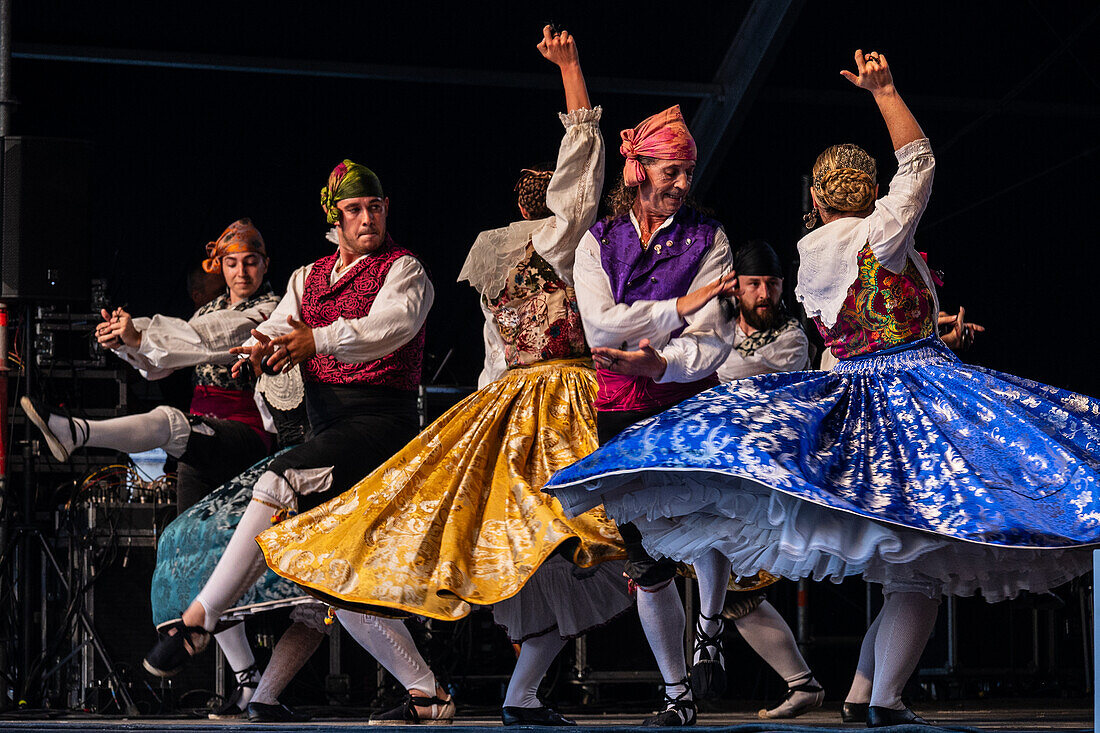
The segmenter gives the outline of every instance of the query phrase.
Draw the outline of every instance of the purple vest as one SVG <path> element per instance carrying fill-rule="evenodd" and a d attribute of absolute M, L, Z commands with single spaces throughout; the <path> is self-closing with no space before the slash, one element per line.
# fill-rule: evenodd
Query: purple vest
<path fill-rule="evenodd" d="M 686 295 L 697 273 L 701 261 L 713 243 L 720 223 L 685 207 L 676 214 L 672 224 L 653 237 L 647 250 L 642 248 L 640 238 L 628 215 L 599 222 L 589 230 L 600 244 L 602 266 L 609 279 L 615 302 L 630 304 L 642 300 L 663 300 Z M 598 394 L 594 406 L 598 411 L 625 411 L 668 407 L 718 384 L 717 376 L 712 375 L 696 382 L 658 384 L 646 377 L 631 377 L 597 369 Z"/>
<path fill-rule="evenodd" d="M 609 278 L 612 292 L 616 302 L 630 304 L 640 300 L 663 300 L 687 294 L 702 259 L 713 243 L 720 223 L 684 206 L 675 216 L 671 225 L 654 236 L 648 248 L 643 250 L 639 236 L 628 215 L 598 222 L 589 230 L 599 243 L 603 269 Z"/>

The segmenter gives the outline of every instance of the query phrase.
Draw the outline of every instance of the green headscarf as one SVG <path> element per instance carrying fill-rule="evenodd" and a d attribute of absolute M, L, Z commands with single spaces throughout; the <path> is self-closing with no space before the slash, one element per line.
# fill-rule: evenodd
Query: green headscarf
<path fill-rule="evenodd" d="M 336 166 L 330 174 L 327 185 L 321 189 L 321 205 L 329 224 L 336 224 L 339 220 L 339 211 L 335 203 L 342 200 L 366 196 L 384 198 L 382 186 L 376 174 L 367 167 L 346 159 Z"/>

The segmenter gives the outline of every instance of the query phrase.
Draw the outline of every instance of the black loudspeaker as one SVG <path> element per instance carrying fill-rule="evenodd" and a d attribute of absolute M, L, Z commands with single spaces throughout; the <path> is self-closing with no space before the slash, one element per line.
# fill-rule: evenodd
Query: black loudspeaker
<path fill-rule="evenodd" d="M 0 151 L 3 197 L 0 215 L 2 234 L 0 268 L 2 275 L 0 297 L 42 300 L 85 300 L 89 297 L 91 162 L 91 144 L 85 141 L 50 138 L 10 136 L 2 139 Z"/>

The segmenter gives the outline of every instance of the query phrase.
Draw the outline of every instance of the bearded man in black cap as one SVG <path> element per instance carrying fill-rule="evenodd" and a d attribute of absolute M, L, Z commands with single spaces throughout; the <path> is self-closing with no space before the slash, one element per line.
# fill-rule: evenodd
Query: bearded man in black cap
<path fill-rule="evenodd" d="M 778 703 L 758 711 L 758 717 L 766 719 L 787 719 L 796 717 L 821 705 L 825 694 L 798 648 L 795 637 L 784 619 L 766 599 L 763 589 L 736 593 L 720 614 L 701 615 L 696 628 L 696 650 L 693 658 L 692 685 L 698 697 L 718 697 L 725 689 L 725 658 L 719 645 L 726 619 L 731 621 L 748 644 L 788 685 L 787 695 Z M 799 321 L 790 314 L 782 303 L 783 271 L 775 251 L 763 240 L 752 240 L 734 253 L 734 269 L 738 277 L 736 327 L 733 339 L 733 350 L 716 372 L 722 382 L 773 372 L 809 369 L 809 341 Z M 707 655 L 699 654 L 706 646 L 715 649 Z"/>
<path fill-rule="evenodd" d="M 739 282 L 737 324 L 732 351 L 717 373 L 722 382 L 768 373 L 804 370 L 810 367 L 809 342 L 800 322 L 789 313 L 782 302 L 783 284 L 783 272 L 776 252 L 763 240 L 753 240 L 741 247 L 734 256 L 734 267 Z"/>

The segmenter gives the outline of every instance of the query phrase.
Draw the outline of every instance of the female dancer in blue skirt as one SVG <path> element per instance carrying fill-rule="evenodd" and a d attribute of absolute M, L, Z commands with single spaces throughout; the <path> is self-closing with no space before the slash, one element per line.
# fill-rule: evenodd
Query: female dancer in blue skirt
<path fill-rule="evenodd" d="M 913 245 L 913 231 L 928 202 L 935 163 L 928 140 L 895 88 L 885 56 L 856 51 L 857 73 L 841 72 L 852 84 L 871 92 L 888 128 L 899 164 L 887 195 L 877 202 L 876 164 L 856 145 L 833 146 L 820 155 L 813 169 L 813 200 L 822 225 L 801 240 L 798 296 L 839 362 L 834 371 L 764 374 L 710 389 L 628 429 L 594 453 L 556 475 L 546 487 L 572 513 L 601 504 L 618 523 L 634 522 L 649 553 L 691 563 L 715 549 L 730 559 L 734 573 L 748 576 L 760 570 L 790 578 L 839 579 L 858 574 L 883 586 L 885 605 L 864 639 L 856 680 L 847 702 L 850 714 L 866 703 L 868 727 L 921 721 L 899 697 L 931 633 L 941 596 L 981 593 L 989 602 L 1009 598 L 1024 590 L 1045 591 L 1088 571 L 1089 555 L 1080 548 L 1100 541 L 1100 401 L 1027 380 L 960 363 L 935 334 L 938 304 L 930 273 Z"/>

